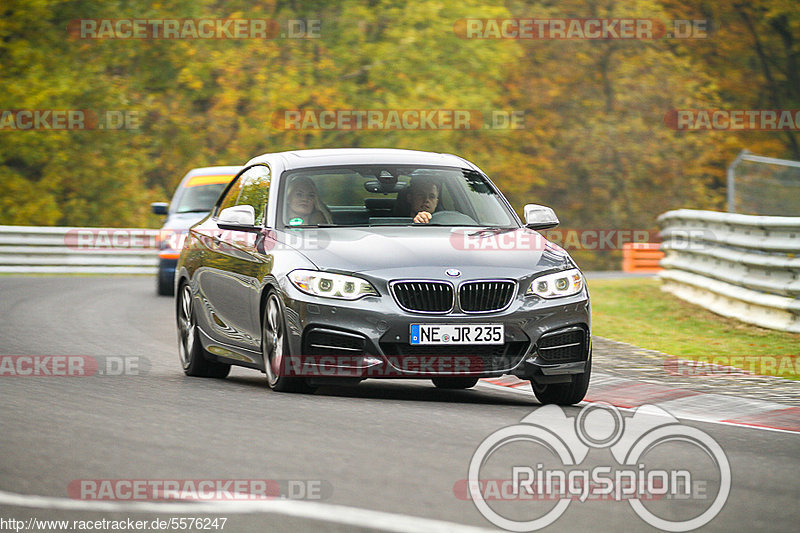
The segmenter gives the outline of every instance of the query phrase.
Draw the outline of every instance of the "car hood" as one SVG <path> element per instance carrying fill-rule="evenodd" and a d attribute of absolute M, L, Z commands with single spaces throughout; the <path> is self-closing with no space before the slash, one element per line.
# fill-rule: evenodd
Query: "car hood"
<path fill-rule="evenodd" d="M 427 226 L 394 227 L 346 228 L 326 228 L 298 230 L 303 234 L 294 234 L 292 240 L 301 242 L 295 247 L 320 269 L 349 272 L 380 273 L 380 277 L 396 278 L 402 276 L 443 278 L 447 269 L 459 269 L 464 278 L 493 276 L 504 277 L 520 277 L 541 271 L 568 268 L 573 264 L 568 254 L 562 249 L 543 238 L 538 232 L 524 228 L 508 230 Z"/>

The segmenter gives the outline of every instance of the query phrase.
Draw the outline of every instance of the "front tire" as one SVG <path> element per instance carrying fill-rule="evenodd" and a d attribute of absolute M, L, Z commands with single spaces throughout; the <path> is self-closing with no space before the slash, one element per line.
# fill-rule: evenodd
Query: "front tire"
<path fill-rule="evenodd" d="M 168 271 L 160 266 L 156 278 L 156 290 L 158 295 L 165 296 L 174 296 L 174 271 Z"/>
<path fill-rule="evenodd" d="M 184 373 L 189 376 L 221 378 L 225 378 L 230 373 L 230 365 L 209 360 L 211 355 L 203 348 L 199 338 L 199 332 L 193 307 L 191 290 L 187 282 L 180 287 L 176 300 L 177 310 L 176 314 L 177 318 L 179 350 L 180 359 Z"/>
<path fill-rule="evenodd" d="M 539 402 L 543 404 L 572 405 L 576 404 L 583 400 L 588 389 L 591 372 L 591 352 L 589 353 L 585 373 L 574 375 L 570 383 L 552 384 L 547 384 L 541 385 L 532 380 L 531 383 L 534 394 Z"/>
<path fill-rule="evenodd" d="M 283 306 L 280 298 L 275 290 L 271 289 L 267 296 L 262 318 L 262 353 L 265 373 L 267 378 L 267 384 L 272 390 L 280 392 L 313 392 L 314 388 L 310 386 L 304 378 L 290 377 L 286 376 L 286 365 L 290 356 Z"/>

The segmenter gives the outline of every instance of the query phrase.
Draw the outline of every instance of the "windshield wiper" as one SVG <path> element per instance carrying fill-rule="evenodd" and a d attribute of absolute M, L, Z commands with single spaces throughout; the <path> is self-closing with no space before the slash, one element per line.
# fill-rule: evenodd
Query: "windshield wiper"
<path fill-rule="evenodd" d="M 392 227 L 390 226 L 399 227 L 406 227 L 414 225 L 413 223 L 371 223 L 364 227 Z"/>
<path fill-rule="evenodd" d="M 429 226 L 450 227 L 484 227 L 478 224 L 449 224 L 435 223 L 430 222 L 426 223 L 413 224 L 416 226 Z"/>
<path fill-rule="evenodd" d="M 477 227 L 482 227 L 483 229 L 476 231 L 475 235 L 486 234 L 498 234 L 505 233 L 513 231 L 520 229 L 519 227 L 487 227 L 478 225 Z"/>

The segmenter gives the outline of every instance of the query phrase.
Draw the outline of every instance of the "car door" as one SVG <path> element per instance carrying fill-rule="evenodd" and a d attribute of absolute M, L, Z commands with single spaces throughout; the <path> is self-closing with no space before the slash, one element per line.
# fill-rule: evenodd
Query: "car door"
<path fill-rule="evenodd" d="M 207 258 L 204 262 L 205 267 L 197 273 L 197 284 L 203 300 L 200 306 L 203 310 L 205 320 L 203 325 L 213 337 L 230 346 L 260 352 L 260 318 L 257 313 L 260 283 L 265 270 L 271 270 L 271 257 L 257 253 L 258 239 L 263 237 L 258 232 L 237 230 L 219 226 L 219 215 L 226 208 L 238 206 L 252 206 L 255 215 L 254 226 L 263 228 L 271 180 L 270 167 L 259 164 L 244 170 L 225 194 L 216 210 L 203 229 L 204 237 L 208 243 Z M 219 355 L 235 356 L 224 351 L 224 345 L 217 350 Z M 254 363 L 259 358 L 247 360 Z"/>

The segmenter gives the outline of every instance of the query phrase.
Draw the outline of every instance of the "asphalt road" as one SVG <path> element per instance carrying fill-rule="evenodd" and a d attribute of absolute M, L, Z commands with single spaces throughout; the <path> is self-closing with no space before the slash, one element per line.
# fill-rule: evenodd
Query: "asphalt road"
<path fill-rule="evenodd" d="M 270 392 L 260 372 L 236 368 L 225 381 L 184 377 L 178 362 L 172 299 L 155 296 L 154 281 L 146 277 L 0 277 L 0 355 L 55 356 L 90 356 L 106 364 L 126 358 L 136 364 L 125 374 L 82 377 L 0 377 L 0 530 L 8 519 L 48 518 L 73 520 L 144 519 L 199 516 L 228 518 L 223 531 L 419 531 L 494 528 L 469 499 L 459 498 L 454 490 L 467 475 L 471 457 L 483 440 L 497 430 L 514 424 L 542 407 L 530 396 L 483 385 L 468 391 L 439 391 L 426 381 L 366 381 L 354 387 L 323 387 L 311 396 Z M 731 489 L 724 507 L 703 529 L 714 531 L 748 530 L 797 531 L 800 486 L 800 434 L 686 421 L 681 427 L 699 429 L 719 444 L 731 466 Z M 311 497 L 239 505 L 171 504 L 141 501 L 94 502 L 78 497 L 69 489 L 82 480 L 274 480 L 284 495 L 299 497 L 300 487 L 313 492 Z M 653 531 L 624 501 L 574 501 L 549 529 Z M 719 488 L 707 455 L 690 446 L 674 446 L 651 457 L 666 469 L 685 469 L 708 478 L 706 501 L 654 501 L 652 511 L 675 521 L 703 511 Z M 500 449 L 485 466 L 505 480 L 512 465 L 550 464 L 554 460 L 524 441 Z M 495 503 L 499 513 L 519 520 L 544 515 L 523 501 Z M 586 417 L 588 431 L 600 440 L 616 427 L 611 416 Z M 587 469 L 614 463 L 608 449 L 596 449 L 581 464 Z M 577 416 L 579 407 L 565 409 L 567 416 Z"/>

